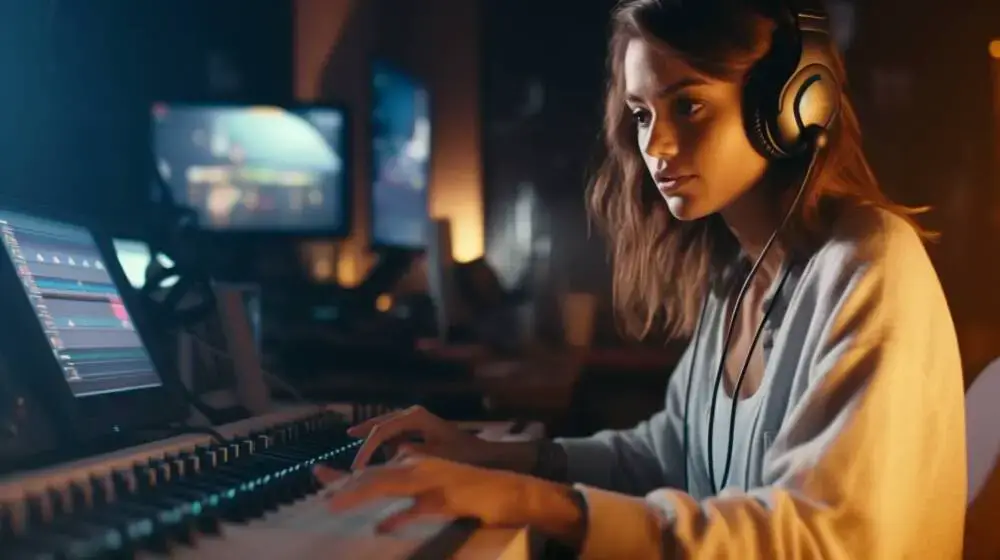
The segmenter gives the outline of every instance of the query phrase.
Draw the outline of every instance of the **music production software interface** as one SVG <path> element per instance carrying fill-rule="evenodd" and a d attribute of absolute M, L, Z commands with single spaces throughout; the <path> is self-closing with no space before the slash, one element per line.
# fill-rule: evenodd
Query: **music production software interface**
<path fill-rule="evenodd" d="M 345 114 L 340 109 L 325 107 L 290 109 L 268 106 L 237 106 L 156 104 L 152 109 L 153 142 L 158 170 L 177 203 L 195 210 L 204 230 L 336 231 L 344 225 L 350 209 L 345 207 L 347 130 Z"/>
<path fill-rule="evenodd" d="M 373 148 L 372 207 L 372 239 L 376 244 L 400 248 L 425 248 L 428 231 L 428 191 L 431 144 L 431 124 L 428 92 L 410 77 L 385 64 L 379 63 L 373 68 L 374 94 L 372 120 Z"/>
<path fill-rule="evenodd" d="M 8 212 L 0 212 L 0 233 L 7 255 L 11 260 L 52 351 L 61 368 L 74 396 L 79 397 L 162 386 L 162 382 L 113 281 L 91 234 L 82 228 Z"/>

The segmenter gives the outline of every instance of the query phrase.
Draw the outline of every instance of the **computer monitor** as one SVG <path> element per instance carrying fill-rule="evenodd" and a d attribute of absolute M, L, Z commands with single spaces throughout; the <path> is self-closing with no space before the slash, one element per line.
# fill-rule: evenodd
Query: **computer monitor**
<path fill-rule="evenodd" d="M 373 245 L 377 248 L 409 249 L 422 250 L 426 248 L 429 234 L 428 196 L 431 145 L 431 125 L 429 95 L 425 86 L 412 76 L 383 61 L 374 63 L 372 79 L 373 94 L 371 119 L 372 151 L 371 235 Z"/>
<path fill-rule="evenodd" d="M 152 141 L 158 173 L 176 203 L 195 210 L 203 230 L 222 232 L 338 236 L 347 234 L 350 225 L 348 131 L 347 113 L 343 108 L 332 106 L 279 107 L 275 106 L 156 103 L 152 108 Z"/>
<path fill-rule="evenodd" d="M 0 211 L 0 226 L 5 253 L 13 267 L 41 332 L 73 395 L 78 398 L 102 394 L 126 392 L 159 387 L 163 384 L 156 367 L 109 272 L 108 267 L 92 235 L 87 229 L 17 213 Z"/>
<path fill-rule="evenodd" d="M 113 247 L 118 261 L 130 285 L 137 290 L 143 289 L 146 283 L 148 269 L 153 259 L 149 245 L 144 242 L 136 240 L 116 238 L 113 242 Z M 163 254 L 157 254 L 156 258 L 160 265 L 166 268 L 174 267 L 173 261 Z M 178 276 L 165 278 L 159 286 L 168 289 L 178 281 Z"/>

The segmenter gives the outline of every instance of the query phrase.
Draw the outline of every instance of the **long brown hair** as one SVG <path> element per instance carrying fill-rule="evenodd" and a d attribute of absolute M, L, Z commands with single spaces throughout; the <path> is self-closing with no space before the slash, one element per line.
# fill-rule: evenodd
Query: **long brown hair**
<path fill-rule="evenodd" d="M 771 48 L 771 35 L 780 14 L 767 6 L 776 3 L 763 0 L 737 2 L 694 0 L 622 0 L 613 13 L 608 63 L 609 77 L 604 120 L 605 157 L 590 186 L 588 194 L 591 218 L 609 237 L 613 268 L 613 297 L 617 316 L 626 334 L 641 338 L 661 329 L 668 337 L 689 335 L 697 322 L 700 306 L 709 287 L 723 288 L 727 272 L 732 272 L 740 251 L 737 242 L 718 214 L 686 223 L 674 219 L 650 180 L 637 146 L 635 125 L 625 106 L 623 63 L 627 43 L 636 38 L 666 44 L 700 72 L 721 79 L 738 79 Z M 845 92 L 838 122 L 829 132 L 829 142 L 781 241 L 793 247 L 803 248 L 803 239 L 821 240 L 831 224 L 830 210 L 847 203 L 882 207 L 909 220 L 916 211 L 893 203 L 883 194 L 863 152 L 860 125 Z M 769 182 L 777 182 L 779 192 L 797 185 L 805 166 L 800 161 L 769 165 Z M 843 85 L 847 76 L 838 55 L 833 68 Z"/>

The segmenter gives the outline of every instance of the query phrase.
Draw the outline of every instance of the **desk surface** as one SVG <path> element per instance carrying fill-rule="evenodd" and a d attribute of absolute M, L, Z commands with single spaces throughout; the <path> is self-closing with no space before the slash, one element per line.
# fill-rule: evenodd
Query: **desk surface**
<path fill-rule="evenodd" d="M 484 360 L 476 364 L 468 377 L 442 377 L 411 375 L 401 372 L 397 375 L 378 374 L 333 368 L 316 377 L 297 383 L 300 390 L 324 400 L 343 401 L 384 398 L 389 402 L 404 400 L 411 403 L 436 398 L 482 398 L 487 409 L 499 411 L 508 417 L 512 411 L 519 416 L 528 416 L 541 419 L 562 413 L 568 406 L 580 369 L 580 361 L 571 355 L 545 359 L 505 360 Z"/>
<path fill-rule="evenodd" d="M 515 530 L 511 529 L 495 530 L 481 530 L 472 536 L 453 558 L 457 560 L 478 560 L 487 558 L 501 560 L 527 560 L 535 556 L 533 552 L 528 529 Z"/>

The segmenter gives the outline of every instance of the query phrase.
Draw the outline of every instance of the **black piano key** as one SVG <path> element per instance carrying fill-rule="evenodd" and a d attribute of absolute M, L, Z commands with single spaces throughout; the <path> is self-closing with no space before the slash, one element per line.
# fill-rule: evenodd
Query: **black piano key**
<path fill-rule="evenodd" d="M 73 514 L 78 514 L 88 509 L 87 493 L 85 487 L 79 482 L 72 482 L 67 488 L 69 509 Z"/>
<path fill-rule="evenodd" d="M 46 495 L 49 503 L 50 517 L 53 518 L 57 518 L 67 514 L 70 508 L 63 492 L 57 488 L 51 488 L 46 491 Z"/>
<path fill-rule="evenodd" d="M 45 513 L 44 502 L 40 496 L 34 494 L 30 494 L 23 500 L 25 511 L 25 525 L 28 530 L 33 530 L 44 525 L 47 520 Z"/>
<path fill-rule="evenodd" d="M 129 475 L 125 471 L 115 470 L 110 474 L 111 488 L 114 495 L 114 499 L 116 500 L 131 494 L 133 490 L 133 482 Z"/>
<path fill-rule="evenodd" d="M 92 475 L 88 481 L 90 492 L 90 503 L 91 507 L 98 507 L 108 503 L 109 497 L 108 484 L 104 477 L 94 476 Z"/>

